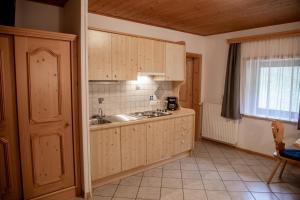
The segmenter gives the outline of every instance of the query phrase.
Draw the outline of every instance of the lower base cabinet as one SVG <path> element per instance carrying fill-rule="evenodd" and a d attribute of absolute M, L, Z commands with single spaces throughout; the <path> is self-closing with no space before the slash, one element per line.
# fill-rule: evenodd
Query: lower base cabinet
<path fill-rule="evenodd" d="M 137 167 L 141 166 L 146 165 L 146 125 L 144 124 L 140 124 L 136 125 L 132 125 L 121 127 L 121 143 L 122 169 L 123 171 L 131 169 Z"/>
<path fill-rule="evenodd" d="M 174 122 L 173 118 L 168 120 L 164 120 L 156 122 L 152 122 L 147 124 L 147 164 L 150 164 L 165 159 L 172 156 L 174 152 L 174 135 L 173 137 L 174 131 Z"/>
<path fill-rule="evenodd" d="M 121 156 L 120 133 L 120 128 L 113 128 L 109 129 L 105 129 L 97 131 L 92 131 L 90 135 L 91 147 L 90 152 L 91 150 L 91 159 L 92 179 L 93 181 L 111 175 L 121 172 Z"/>
<path fill-rule="evenodd" d="M 103 178 L 129 170 L 158 162 L 164 160 L 181 153 L 189 151 L 193 148 L 194 122 L 194 115 L 187 116 L 168 119 L 164 119 L 151 122 L 104 129 L 98 130 L 91 130 L 90 136 L 91 146 L 91 158 L 92 180 L 97 182 Z"/>

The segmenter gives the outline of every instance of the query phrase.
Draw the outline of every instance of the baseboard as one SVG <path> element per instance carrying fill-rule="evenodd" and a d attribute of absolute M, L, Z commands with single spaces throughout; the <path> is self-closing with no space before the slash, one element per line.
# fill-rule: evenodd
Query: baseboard
<path fill-rule="evenodd" d="M 232 144 L 224 143 L 226 142 L 219 141 L 212 139 L 204 137 L 202 137 L 202 140 L 205 140 L 216 143 L 221 144 L 232 147 L 233 148 L 238 149 L 238 150 L 246 152 L 251 154 L 258 155 L 274 160 L 276 159 L 273 156 L 265 154 L 251 150 L 239 147 Z"/>

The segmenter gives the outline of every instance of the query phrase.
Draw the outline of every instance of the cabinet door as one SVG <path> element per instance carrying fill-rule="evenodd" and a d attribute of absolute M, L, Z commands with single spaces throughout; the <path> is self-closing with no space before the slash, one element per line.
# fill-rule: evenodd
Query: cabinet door
<path fill-rule="evenodd" d="M 166 46 L 166 72 L 165 77 L 166 75 L 166 80 L 181 81 L 183 81 L 185 77 L 185 46 L 183 45 L 171 43 L 167 43 Z"/>
<path fill-rule="evenodd" d="M 128 36 L 116 34 L 112 34 L 112 70 L 113 80 L 137 80 L 138 62 L 138 39 L 135 37 Z"/>
<path fill-rule="evenodd" d="M 110 129 L 106 129 L 97 131 L 90 131 L 90 138 L 91 144 L 90 148 L 91 156 L 91 167 L 92 181 L 111 175 L 115 174 L 121 171 L 121 165 L 120 132 L 120 128 L 114 128 Z"/>
<path fill-rule="evenodd" d="M 153 40 L 149 39 L 142 38 L 138 38 L 138 71 L 140 72 L 147 73 L 151 73 L 153 68 L 153 56 L 154 50 L 153 52 L 154 47 L 153 44 L 154 46 Z"/>
<path fill-rule="evenodd" d="M 154 73 L 165 73 L 166 57 L 166 43 L 162 41 L 154 41 L 153 44 L 153 67 L 151 71 Z"/>
<path fill-rule="evenodd" d="M 169 157 L 173 154 L 174 142 L 173 144 L 174 137 L 173 139 L 174 131 L 174 120 L 164 120 L 162 121 L 158 121 L 152 122 L 147 124 L 147 164 L 149 164 L 165 159 Z"/>
<path fill-rule="evenodd" d="M 140 124 L 136 125 L 133 125 L 121 127 L 121 144 L 122 166 L 122 170 L 128 170 L 137 167 L 142 166 L 146 164 L 146 125 L 144 124 Z"/>
<path fill-rule="evenodd" d="M 13 50 L 13 38 L 10 36 L 0 34 L 0 199 L 21 199 L 21 184 L 19 156 L 17 119 L 15 85 L 14 59 Z"/>
<path fill-rule="evenodd" d="M 68 191 L 75 190 L 74 151 L 72 116 L 71 75 L 71 69 L 70 42 L 47 39 L 21 37 L 17 36 L 15 40 L 16 75 L 19 128 L 20 146 L 24 197 L 27 199 L 69 188 Z"/>
<path fill-rule="evenodd" d="M 111 53 L 112 55 L 111 48 L 111 33 L 102 32 L 98 31 L 90 30 L 88 32 L 88 68 L 89 80 L 112 80 L 112 74 Z"/>
<path fill-rule="evenodd" d="M 194 128 L 194 115 L 190 115 L 192 116 L 188 116 L 177 118 L 175 120 L 175 154 L 176 154 L 187 151 L 192 149 L 193 144 Z"/>

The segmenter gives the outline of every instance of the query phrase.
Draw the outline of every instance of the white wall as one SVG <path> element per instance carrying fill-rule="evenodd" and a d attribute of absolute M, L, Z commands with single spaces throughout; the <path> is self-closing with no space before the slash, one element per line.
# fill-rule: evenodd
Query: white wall
<path fill-rule="evenodd" d="M 232 38 L 258 34 L 259 34 L 292 30 L 300 27 L 300 22 L 294 22 L 296 23 L 291 23 L 266 27 L 222 34 L 214 35 L 205 37 L 204 57 L 203 68 L 203 73 L 204 73 L 202 82 L 203 88 L 203 98 L 205 102 L 217 103 L 221 103 L 224 89 L 225 77 L 228 51 L 229 47 L 226 40 Z M 271 122 L 266 120 L 254 119 L 245 117 L 241 120 L 239 128 L 239 138 L 237 146 L 247 149 L 270 155 L 274 152 L 274 145 L 271 132 Z M 290 124 L 285 124 L 286 129 L 285 133 L 287 137 L 291 137 L 293 135 L 300 137 L 300 131 L 296 131 L 296 125 Z"/>

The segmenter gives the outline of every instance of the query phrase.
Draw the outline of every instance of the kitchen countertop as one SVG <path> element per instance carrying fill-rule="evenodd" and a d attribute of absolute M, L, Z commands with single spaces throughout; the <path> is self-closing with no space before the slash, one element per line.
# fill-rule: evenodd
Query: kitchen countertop
<path fill-rule="evenodd" d="M 131 121 L 117 122 L 108 123 L 106 124 L 90 125 L 89 128 L 90 131 L 99 130 L 109 128 L 119 127 L 124 126 L 131 125 L 135 124 L 146 123 L 154 121 L 162 120 L 166 119 L 170 119 L 183 116 L 196 114 L 195 113 L 195 111 L 191 109 L 183 108 L 178 109 L 180 110 L 173 111 L 169 111 L 173 114 L 170 115 L 158 117 L 148 118 L 143 118 Z"/>

